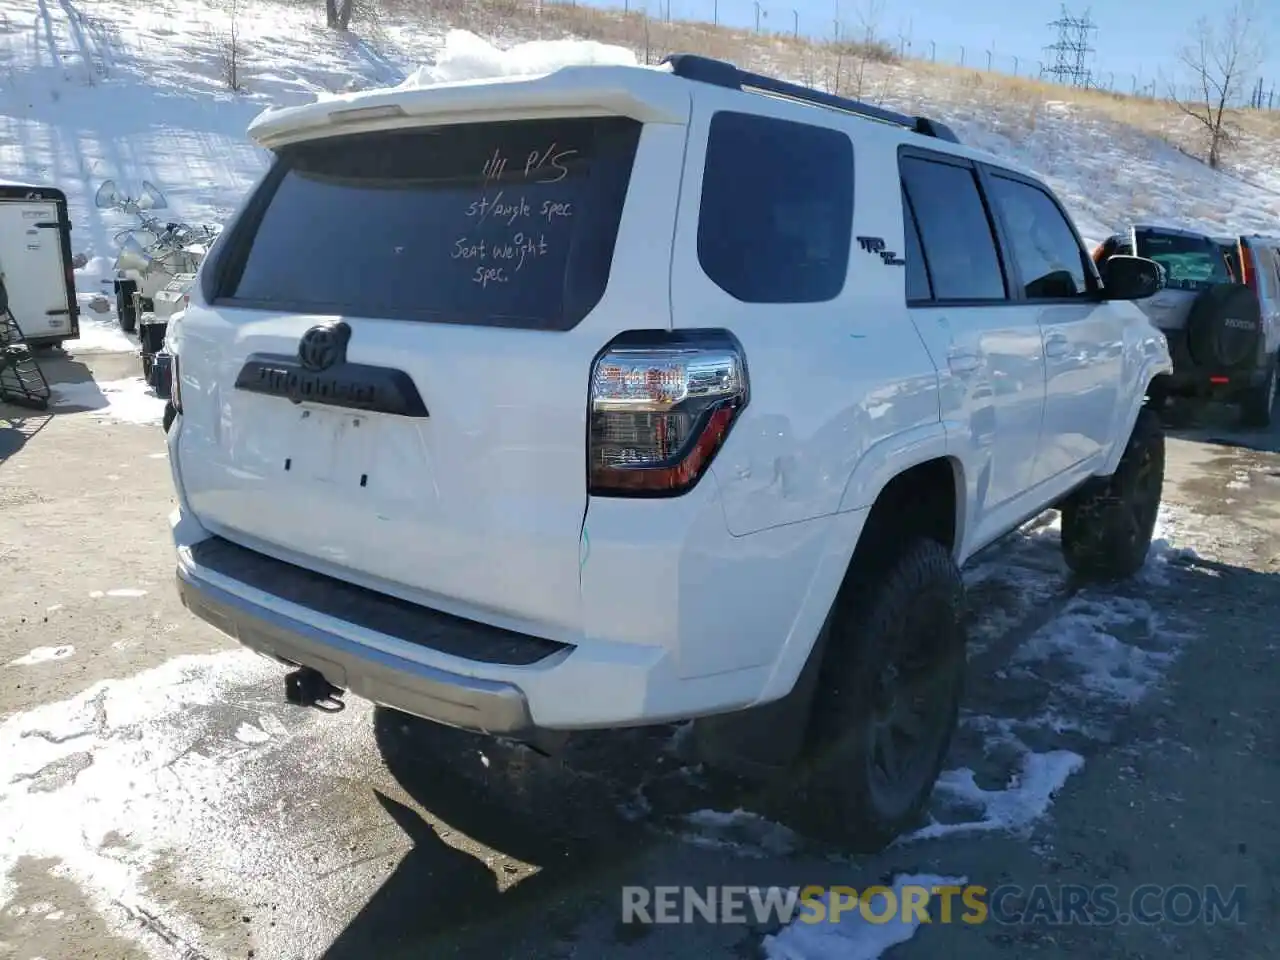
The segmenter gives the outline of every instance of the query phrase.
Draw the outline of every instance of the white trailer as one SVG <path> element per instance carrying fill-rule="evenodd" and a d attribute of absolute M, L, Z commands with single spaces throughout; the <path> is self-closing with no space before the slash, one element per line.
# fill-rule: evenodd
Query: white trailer
<path fill-rule="evenodd" d="M 20 327 L 27 343 L 33 346 L 51 345 L 79 337 L 79 316 L 70 241 L 71 226 L 65 194 L 57 188 L 0 181 L 0 279 L 7 293 L 9 308 Z"/>

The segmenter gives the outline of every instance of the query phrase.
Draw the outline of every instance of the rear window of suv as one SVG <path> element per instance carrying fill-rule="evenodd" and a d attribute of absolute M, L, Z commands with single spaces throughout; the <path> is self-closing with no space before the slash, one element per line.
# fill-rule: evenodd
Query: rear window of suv
<path fill-rule="evenodd" d="M 633 119 L 613 117 L 475 123 L 320 139 L 280 148 L 275 166 L 236 228 L 219 270 L 216 298 L 247 307 L 395 319 L 556 330 L 572 329 L 600 301 L 608 281 L 619 224 L 642 125 Z"/>
<path fill-rule="evenodd" d="M 1136 256 L 1154 260 L 1167 270 L 1167 286 L 1178 289 L 1199 290 L 1220 284 L 1229 283 L 1232 279 L 1220 247 L 1209 238 L 1170 233 L 1158 230 L 1135 230 Z"/>

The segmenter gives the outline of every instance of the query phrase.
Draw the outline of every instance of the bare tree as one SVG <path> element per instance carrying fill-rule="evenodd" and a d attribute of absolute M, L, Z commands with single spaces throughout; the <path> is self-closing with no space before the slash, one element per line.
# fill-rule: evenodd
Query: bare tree
<path fill-rule="evenodd" d="M 878 26 L 884 10 L 883 0 L 866 0 L 865 4 L 854 13 L 858 23 L 851 31 L 842 24 L 837 24 L 837 35 L 833 46 L 835 54 L 834 81 L 830 86 L 835 94 L 847 91 L 855 99 L 863 99 L 867 85 L 866 69 L 869 61 L 886 63 L 896 59 L 893 53 L 878 37 Z"/>
<path fill-rule="evenodd" d="M 230 90 L 238 92 L 243 88 L 241 70 L 243 58 L 242 44 L 239 32 L 239 17 L 241 0 L 226 0 L 223 6 L 228 18 L 224 29 L 213 29 L 213 35 L 221 78 Z"/>
<path fill-rule="evenodd" d="M 1192 41 L 1179 51 L 1178 60 L 1189 74 L 1192 94 L 1183 100 L 1171 88 L 1170 95 L 1181 111 L 1201 124 L 1207 144 L 1206 158 L 1210 167 L 1216 169 L 1220 166 L 1224 152 L 1233 143 L 1233 128 L 1229 111 L 1241 102 L 1245 89 L 1263 62 L 1265 46 L 1260 23 L 1252 0 L 1239 0 L 1221 15 L 1201 18 L 1197 23 Z"/>
<path fill-rule="evenodd" d="M 355 9 L 355 0 L 325 0 L 327 27 L 344 31 L 348 30 L 351 19 Z"/>

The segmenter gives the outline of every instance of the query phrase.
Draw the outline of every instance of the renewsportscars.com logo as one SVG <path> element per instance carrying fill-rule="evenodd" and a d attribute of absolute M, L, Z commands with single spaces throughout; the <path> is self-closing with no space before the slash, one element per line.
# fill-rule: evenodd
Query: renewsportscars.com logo
<path fill-rule="evenodd" d="M 891 887 L 876 884 L 860 891 L 848 886 L 758 887 L 736 886 L 702 887 L 622 887 L 622 923 L 636 924 L 837 923 L 856 916 L 871 924 L 1028 924 L 1051 925 L 1169 924 L 1173 925 L 1243 923 L 1245 888 L 1139 885 L 1125 892 L 1112 885 L 1005 885 L 993 888 L 963 883 L 905 883 Z"/>

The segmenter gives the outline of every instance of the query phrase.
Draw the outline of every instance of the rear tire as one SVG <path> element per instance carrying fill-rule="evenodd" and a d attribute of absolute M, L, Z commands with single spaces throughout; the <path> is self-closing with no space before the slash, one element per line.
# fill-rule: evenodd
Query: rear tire
<path fill-rule="evenodd" d="M 1132 433 L 1117 469 L 1112 476 L 1091 481 L 1068 498 L 1062 509 L 1062 549 L 1068 567 L 1079 576 L 1103 581 L 1124 579 L 1136 573 L 1144 564 L 1149 550 L 1162 493 L 1165 464 L 1165 436 L 1160 419 L 1152 409 L 1145 407 L 1140 410 Z"/>
<path fill-rule="evenodd" d="M 810 725 L 810 743 L 786 789 L 783 816 L 803 832 L 859 852 L 876 852 L 917 823 L 941 769 L 956 725 L 965 669 L 964 585 L 950 552 L 937 541 L 918 537 L 895 550 L 889 563 L 876 572 L 853 570 L 829 619 L 826 652 Z"/>
<path fill-rule="evenodd" d="M 116 292 L 116 309 L 118 321 L 123 332 L 132 333 L 136 330 L 137 322 L 137 313 L 134 302 L 133 293 L 136 285 L 131 281 L 125 281 L 118 284 Z"/>
<path fill-rule="evenodd" d="M 1263 429 L 1270 427 L 1273 417 L 1273 410 L 1276 398 L 1278 378 L 1276 358 L 1272 357 L 1265 382 L 1256 387 L 1252 387 L 1241 396 L 1240 405 L 1241 424 L 1247 427 Z"/>

